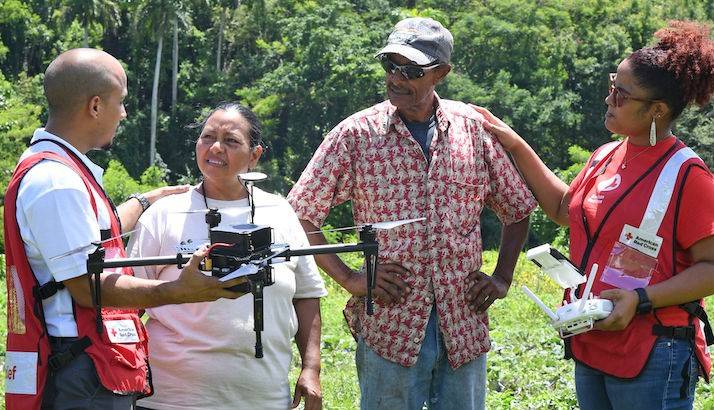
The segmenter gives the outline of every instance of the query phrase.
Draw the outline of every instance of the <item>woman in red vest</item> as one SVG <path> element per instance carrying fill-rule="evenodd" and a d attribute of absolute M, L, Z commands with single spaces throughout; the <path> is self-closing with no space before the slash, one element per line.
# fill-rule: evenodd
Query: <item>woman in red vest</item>
<path fill-rule="evenodd" d="M 575 360 L 576 392 L 581 409 L 624 409 L 691 408 L 697 379 L 700 374 L 708 380 L 711 363 L 705 346 L 714 339 L 698 319 L 704 317 L 701 299 L 714 293 L 714 179 L 702 160 L 671 133 L 673 123 L 690 103 L 706 105 L 714 93 L 714 46 L 707 26 L 692 22 L 675 21 L 656 33 L 657 43 L 634 52 L 620 63 L 616 73 L 611 74 L 605 125 L 610 132 L 627 137 L 623 141 L 606 144 L 595 151 L 586 166 L 569 186 L 549 169 L 525 141 L 509 127 L 485 109 L 476 107 L 487 119 L 484 127 L 496 135 L 513 157 L 546 214 L 557 223 L 570 227 L 571 259 L 588 275 L 595 263 L 598 267 L 592 293 L 613 301 L 614 307 L 609 317 L 598 322 L 594 330 L 569 338 L 568 352 Z"/>

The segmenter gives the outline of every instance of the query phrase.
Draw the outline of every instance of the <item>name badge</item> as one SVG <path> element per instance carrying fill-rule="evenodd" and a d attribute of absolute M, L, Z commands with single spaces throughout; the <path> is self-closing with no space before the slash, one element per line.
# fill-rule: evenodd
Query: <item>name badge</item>
<path fill-rule="evenodd" d="M 5 387 L 6 393 L 21 394 L 28 394 L 33 395 L 37 394 L 37 362 L 38 356 L 37 352 L 23 352 L 7 351 L 5 355 L 4 372 L 5 370 Z"/>
<path fill-rule="evenodd" d="M 626 245 L 643 253 L 654 258 L 657 258 L 659 252 L 663 241 L 663 239 L 655 234 L 651 233 L 629 225 L 625 224 L 621 233 L 619 240 L 622 244 Z"/>
<path fill-rule="evenodd" d="M 140 341 L 134 321 L 128 319 L 126 320 L 107 320 L 103 322 L 105 326 L 109 340 L 113 343 L 136 343 Z"/>

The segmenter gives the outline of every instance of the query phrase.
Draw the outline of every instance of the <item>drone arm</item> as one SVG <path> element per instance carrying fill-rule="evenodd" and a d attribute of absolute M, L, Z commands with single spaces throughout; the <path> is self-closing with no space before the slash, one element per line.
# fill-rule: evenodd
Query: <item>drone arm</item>
<path fill-rule="evenodd" d="M 142 279 L 116 273 L 100 273 L 100 280 L 102 306 L 143 308 L 157 306 L 168 297 L 161 295 L 162 286 L 166 283 L 161 281 Z M 84 275 L 63 281 L 75 302 L 83 307 L 93 307 L 92 296 L 94 285 L 90 285 L 94 275 Z"/>
<path fill-rule="evenodd" d="M 333 279 L 344 288 L 353 293 L 348 286 L 349 280 L 355 275 L 354 271 L 347 266 L 335 253 L 315 254 L 315 259 L 318 265 Z M 325 237 L 322 233 L 318 233 L 307 235 L 310 245 L 315 246 L 320 246 L 327 245 L 327 241 Z M 305 232 L 312 232 L 317 231 L 320 229 L 308 220 L 301 219 L 300 222 Z M 296 250 L 291 250 L 291 256 L 298 256 L 293 252 Z"/>
<path fill-rule="evenodd" d="M 105 268 L 128 267 L 162 265 L 176 265 L 180 267 L 190 261 L 191 255 L 189 254 L 178 254 L 174 256 L 145 257 L 133 258 L 121 258 L 104 261 L 103 266 Z"/>
<path fill-rule="evenodd" d="M 205 251 L 199 251 L 189 258 L 183 254 L 171 257 L 118 259 L 104 261 L 100 267 L 105 268 L 144 265 L 149 263 L 166 264 L 175 264 L 178 259 L 184 260 L 188 259 L 188 264 L 182 271 L 178 279 L 171 281 L 144 279 L 118 273 L 100 273 L 101 300 L 104 306 L 132 308 L 146 308 L 169 304 L 198 302 L 215 300 L 219 298 L 235 298 L 241 295 L 224 289 L 238 284 L 244 279 L 238 278 L 223 282 L 207 276 L 198 270 L 199 262 L 205 255 Z M 83 306 L 92 306 L 90 285 L 86 278 L 87 274 L 64 282 L 74 299 Z"/>

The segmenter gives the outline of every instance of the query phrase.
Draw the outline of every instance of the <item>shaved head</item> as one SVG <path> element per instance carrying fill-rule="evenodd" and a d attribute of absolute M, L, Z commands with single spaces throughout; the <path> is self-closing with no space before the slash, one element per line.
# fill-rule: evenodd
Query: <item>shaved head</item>
<path fill-rule="evenodd" d="M 67 50 L 50 63 L 45 73 L 44 82 L 45 95 L 48 101 L 50 116 L 62 117 L 76 112 L 81 109 L 92 96 L 99 96 L 105 99 L 115 86 L 126 86 L 126 76 L 120 63 L 108 53 L 100 50 L 85 48 Z"/>

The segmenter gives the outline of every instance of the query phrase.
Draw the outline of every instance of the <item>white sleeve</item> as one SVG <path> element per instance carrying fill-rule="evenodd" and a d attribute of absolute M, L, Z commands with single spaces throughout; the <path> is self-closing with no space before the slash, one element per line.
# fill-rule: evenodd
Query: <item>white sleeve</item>
<path fill-rule="evenodd" d="M 65 165 L 52 161 L 43 161 L 35 166 L 25 175 L 18 191 L 17 213 L 24 213 L 24 222 L 21 230 L 26 246 L 31 246 L 38 250 L 49 270 L 56 281 L 61 281 L 87 274 L 87 254 L 93 251 L 92 247 L 65 257 L 52 259 L 56 256 L 91 244 L 100 240 L 100 230 L 95 213 L 91 206 L 89 193 L 81 178 L 72 170 Z"/>

